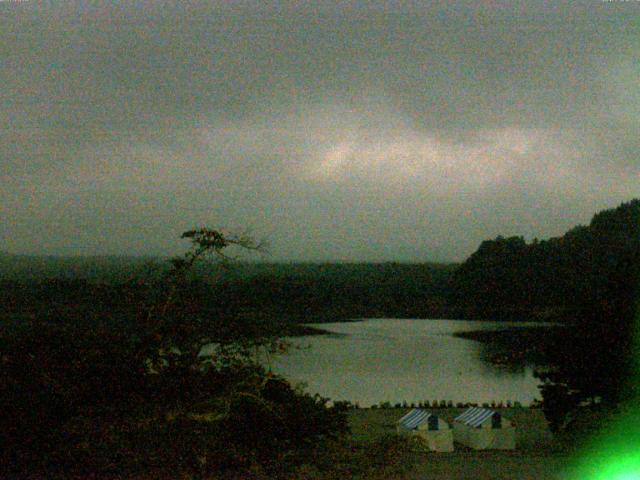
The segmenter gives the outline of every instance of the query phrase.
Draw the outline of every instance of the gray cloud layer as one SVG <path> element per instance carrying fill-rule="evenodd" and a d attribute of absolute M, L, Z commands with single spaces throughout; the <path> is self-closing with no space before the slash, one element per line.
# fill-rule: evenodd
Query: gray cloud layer
<path fill-rule="evenodd" d="M 341 260 L 460 260 L 473 251 L 481 240 L 501 234 L 545 237 L 559 234 L 576 223 L 584 223 L 597 210 L 640 195 L 640 60 L 640 4 L 631 2 L 497 3 L 491 8 L 467 4 L 378 3 L 366 8 L 347 2 L 315 6 L 292 3 L 255 3 L 135 2 L 116 7 L 107 3 L 69 3 L 59 6 L 30 2 L 0 2 L 0 133 L 0 216 L 0 248 L 18 252 L 67 253 L 168 253 L 176 250 L 179 231 L 199 224 L 251 230 L 270 241 L 274 259 Z"/>

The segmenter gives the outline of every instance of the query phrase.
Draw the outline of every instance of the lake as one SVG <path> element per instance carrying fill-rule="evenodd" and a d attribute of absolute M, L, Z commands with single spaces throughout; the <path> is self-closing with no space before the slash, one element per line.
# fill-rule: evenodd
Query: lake
<path fill-rule="evenodd" d="M 532 366 L 516 368 L 494 365 L 483 360 L 483 344 L 476 341 L 453 337 L 454 332 L 481 330 L 492 330 L 540 325 L 529 322 L 498 322 L 447 320 L 371 319 L 355 322 L 309 324 L 335 334 L 298 337 L 287 339 L 295 345 L 288 353 L 270 360 L 273 370 L 295 383 L 304 382 L 307 392 L 336 400 L 349 400 L 365 407 L 385 401 L 394 403 L 403 401 L 412 402 L 440 400 L 467 402 L 517 401 L 527 405 L 540 396 Z"/>

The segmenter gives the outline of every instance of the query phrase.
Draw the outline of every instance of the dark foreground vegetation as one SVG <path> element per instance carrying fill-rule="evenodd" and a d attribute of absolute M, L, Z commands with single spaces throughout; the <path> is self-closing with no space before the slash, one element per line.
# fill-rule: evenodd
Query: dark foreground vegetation
<path fill-rule="evenodd" d="M 0 404 L 2 408 L 0 465 L 3 478 L 81 478 L 96 477 L 187 478 L 251 476 L 269 478 L 288 476 L 301 464 L 315 464 L 322 448 L 338 443 L 348 428 L 343 410 L 326 406 L 326 400 L 293 389 L 287 381 L 264 370 L 256 360 L 259 350 L 277 351 L 285 348 L 273 331 L 222 310 L 209 311 L 188 276 L 196 262 L 207 255 L 222 256 L 222 250 L 233 244 L 249 249 L 259 248 L 250 239 L 227 237 L 215 231 L 204 229 L 183 234 L 194 246 L 182 257 L 173 259 L 171 267 L 158 279 L 121 292 L 122 297 L 114 299 L 107 288 L 100 297 L 83 298 L 81 288 L 74 292 L 62 282 L 62 293 L 41 300 L 26 317 L 1 330 Z M 203 355 L 202 349 L 206 344 L 213 347 L 211 354 Z M 82 308 L 68 301 L 80 297 Z M 109 304 L 113 314 L 102 315 Z"/>
<path fill-rule="evenodd" d="M 369 317 L 460 318 L 553 321 L 567 326 L 546 337 L 532 329 L 467 335 L 494 346 L 489 359 L 499 362 L 530 360 L 538 364 L 544 415 L 558 437 L 579 429 L 583 411 L 605 415 L 638 396 L 633 360 L 633 333 L 640 260 L 640 200 L 595 215 L 589 226 L 577 227 L 560 238 L 527 243 L 520 236 L 486 241 L 463 265 L 405 264 L 288 265 L 244 263 L 228 268 L 209 260 L 223 258 L 227 248 L 260 249 L 250 238 L 226 236 L 214 230 L 200 229 L 182 235 L 193 244 L 185 255 L 164 263 L 156 259 L 101 259 L 77 260 L 3 255 L 0 259 L 0 472 L 2 478 L 111 477 L 170 478 L 371 478 L 385 457 L 399 472 L 405 464 L 389 461 L 408 448 L 406 440 L 384 436 L 364 450 L 353 446 L 345 404 L 330 407 L 326 400 L 300 391 L 259 365 L 260 352 L 284 352 L 283 336 L 311 332 L 301 322 Z M 213 345 L 208 355 L 201 354 L 204 345 Z"/>

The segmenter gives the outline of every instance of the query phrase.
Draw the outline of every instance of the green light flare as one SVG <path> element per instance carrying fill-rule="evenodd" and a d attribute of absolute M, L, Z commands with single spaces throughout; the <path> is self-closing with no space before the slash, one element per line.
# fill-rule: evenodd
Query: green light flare
<path fill-rule="evenodd" d="M 625 458 L 615 458 L 610 465 L 605 468 L 596 476 L 594 480 L 640 480 L 640 457 L 636 456 L 635 457 Z"/>
<path fill-rule="evenodd" d="M 637 473 L 624 473 L 611 478 L 613 479 L 611 480 L 640 480 L 640 474 L 636 472 Z"/>
<path fill-rule="evenodd" d="M 605 424 L 600 433 L 595 436 L 589 444 L 580 454 L 573 463 L 576 468 L 571 475 L 561 477 L 573 480 L 640 480 L 640 411 L 636 408 L 633 412 L 621 414 L 609 425 Z"/>
<path fill-rule="evenodd" d="M 591 438 L 586 447 L 577 457 L 566 474 L 562 478 L 573 480 L 640 480 L 640 399 L 637 392 L 640 381 L 640 308 L 636 304 L 636 315 L 633 352 L 634 356 L 633 370 L 629 379 L 630 385 L 636 393 L 632 400 L 621 406 L 620 411 L 608 421 L 604 421 L 601 430 Z"/>

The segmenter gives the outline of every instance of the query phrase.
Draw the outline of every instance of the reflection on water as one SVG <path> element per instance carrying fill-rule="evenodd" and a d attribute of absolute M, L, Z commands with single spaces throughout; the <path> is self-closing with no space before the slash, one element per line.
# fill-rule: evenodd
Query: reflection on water
<path fill-rule="evenodd" d="M 481 343 L 452 336 L 454 332 L 478 330 L 503 329 L 508 326 L 531 326 L 531 323 L 480 322 L 472 321 L 438 320 L 376 319 L 359 322 L 320 324 L 314 326 L 342 335 L 309 336 L 290 339 L 293 344 L 303 348 L 292 348 L 289 353 L 274 360 L 273 369 L 295 382 L 305 382 L 308 391 L 336 400 L 349 400 L 365 406 L 381 402 L 450 400 L 454 402 L 483 402 L 518 401 L 525 405 L 539 397 L 537 386 L 538 382 L 533 376 L 533 368 L 526 366 L 519 368 L 497 366 L 483 361 L 485 350 Z"/>

